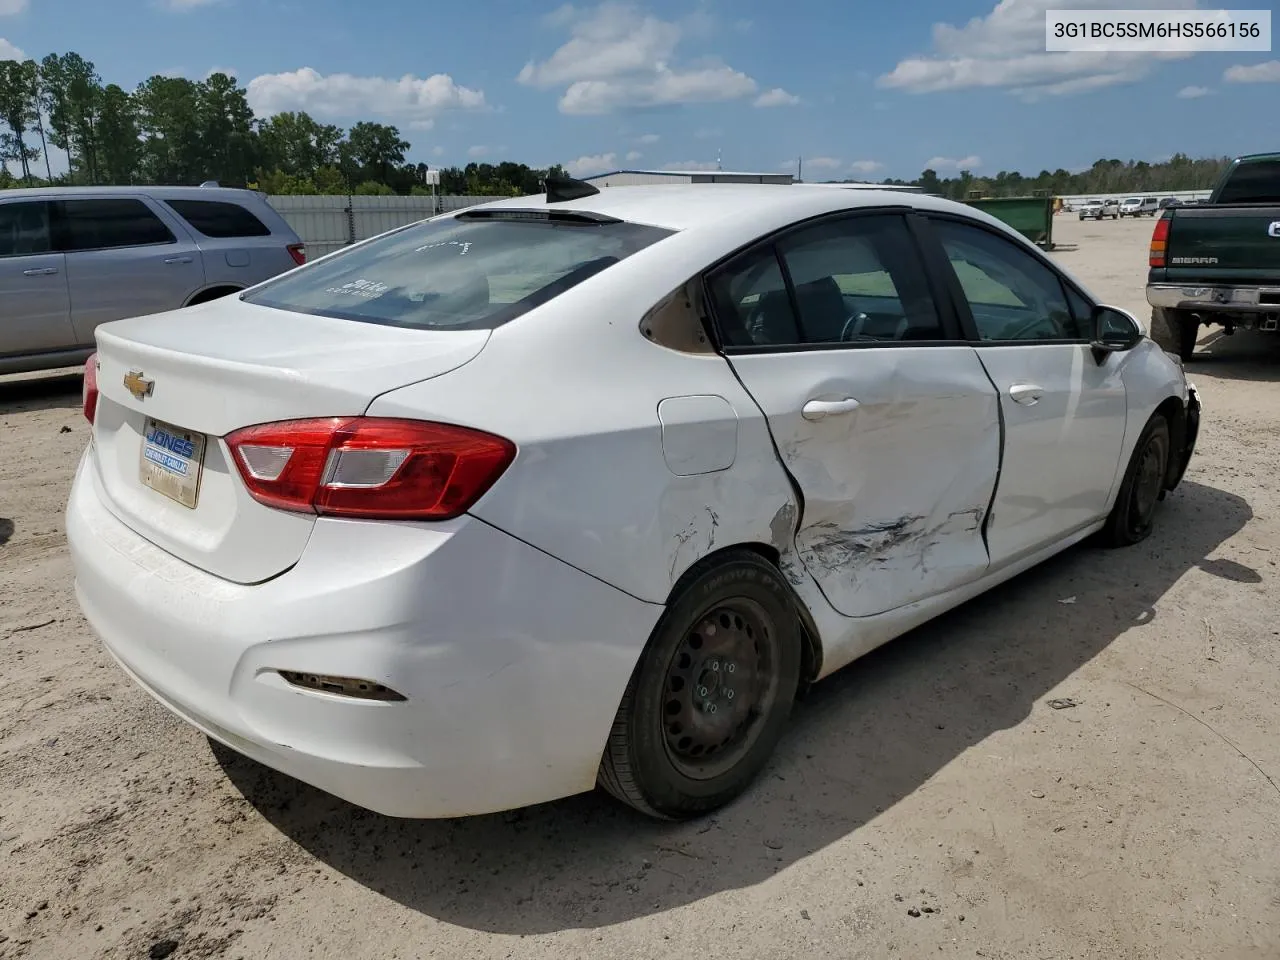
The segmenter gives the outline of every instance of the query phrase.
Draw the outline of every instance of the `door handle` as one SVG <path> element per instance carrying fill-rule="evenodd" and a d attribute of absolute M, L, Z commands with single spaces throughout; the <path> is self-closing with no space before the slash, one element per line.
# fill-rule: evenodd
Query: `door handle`
<path fill-rule="evenodd" d="M 23 271 L 24 276 L 32 277 L 54 275 L 58 273 L 58 268 L 54 267 L 48 267 L 44 268 L 38 268 L 28 269 Z"/>
<path fill-rule="evenodd" d="M 1030 406 L 1036 404 L 1043 394 L 1044 388 L 1036 384 L 1024 383 L 1015 383 L 1009 389 L 1009 395 L 1017 403 Z"/>
<path fill-rule="evenodd" d="M 188 264 L 193 262 L 193 257 L 188 255 L 183 256 L 179 256 L 167 258 L 164 261 L 165 264 Z"/>
<path fill-rule="evenodd" d="M 853 398 L 846 398 L 839 400 L 832 401 L 816 400 L 810 400 L 803 405 L 802 412 L 803 419 L 813 421 L 818 421 L 830 416 L 854 412 L 859 406 L 859 402 Z"/>

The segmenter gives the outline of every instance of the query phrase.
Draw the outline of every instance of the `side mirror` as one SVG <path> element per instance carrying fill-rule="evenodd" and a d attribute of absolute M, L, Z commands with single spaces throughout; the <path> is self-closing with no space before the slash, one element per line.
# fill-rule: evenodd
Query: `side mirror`
<path fill-rule="evenodd" d="M 1141 341 L 1143 334 L 1141 326 L 1132 315 L 1121 309 L 1099 304 L 1093 311 L 1091 345 L 1100 361 L 1106 353 L 1129 351 Z"/>

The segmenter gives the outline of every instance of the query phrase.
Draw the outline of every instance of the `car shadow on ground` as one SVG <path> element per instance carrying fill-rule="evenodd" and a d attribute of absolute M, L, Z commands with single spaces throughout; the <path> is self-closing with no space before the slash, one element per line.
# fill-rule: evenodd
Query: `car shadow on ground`
<path fill-rule="evenodd" d="M 1211 555 L 1253 517 L 1248 503 L 1233 494 L 1188 481 L 1166 500 L 1154 535 L 1141 545 L 1121 551 L 1079 546 L 875 652 L 816 686 L 799 705 L 771 766 L 747 795 L 712 818 L 682 825 L 648 821 L 595 793 L 508 814 L 444 821 L 402 821 L 370 814 L 215 746 L 215 754 L 232 782 L 269 822 L 311 854 L 360 883 L 418 912 L 464 927 L 507 934 L 535 934 L 608 925 L 675 908 L 724 891 L 752 886 L 838 841 L 911 794 L 958 756 L 994 733 L 1025 721 L 1051 691 L 1136 623 L 1160 619 L 1159 601 L 1177 580 L 1194 567 L 1239 582 L 1257 575 L 1236 563 L 1226 568 Z"/>
<path fill-rule="evenodd" d="M 1280 382 L 1280 333 L 1251 330 L 1239 330 L 1229 337 L 1221 327 L 1212 327 L 1201 335 L 1193 359 L 1185 364 L 1187 376 L 1194 382 L 1196 375 L 1200 373 L 1235 380 L 1266 382 Z"/>
<path fill-rule="evenodd" d="M 0 416 L 26 411 L 79 408 L 82 403 L 81 395 L 83 379 L 80 373 L 58 373 L 51 375 L 25 375 L 21 377 L 0 377 Z"/>

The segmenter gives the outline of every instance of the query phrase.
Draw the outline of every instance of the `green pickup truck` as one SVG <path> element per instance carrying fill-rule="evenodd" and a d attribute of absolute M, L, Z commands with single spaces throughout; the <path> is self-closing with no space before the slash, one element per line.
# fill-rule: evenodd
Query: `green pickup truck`
<path fill-rule="evenodd" d="M 1244 156 L 1232 162 L 1219 181 L 1207 203 L 1166 208 L 1155 225 L 1151 241 L 1146 298 L 1153 308 L 1150 335 L 1163 349 L 1190 361 L 1201 325 L 1220 324 L 1231 335 L 1238 328 L 1276 331 L 1280 317 L 1280 153 Z"/>

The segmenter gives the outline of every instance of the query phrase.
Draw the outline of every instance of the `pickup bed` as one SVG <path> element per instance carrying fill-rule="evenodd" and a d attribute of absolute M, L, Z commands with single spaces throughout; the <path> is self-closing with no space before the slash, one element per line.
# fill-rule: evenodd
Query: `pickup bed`
<path fill-rule="evenodd" d="M 1229 166 L 1206 204 L 1165 208 L 1155 226 L 1151 242 L 1146 297 L 1153 309 L 1150 336 L 1165 350 L 1190 361 L 1201 325 L 1220 324 L 1229 335 L 1239 328 L 1275 331 L 1280 323 L 1280 153 L 1240 157 Z"/>

